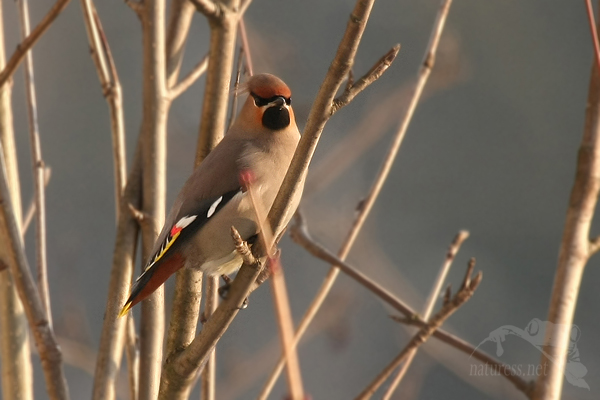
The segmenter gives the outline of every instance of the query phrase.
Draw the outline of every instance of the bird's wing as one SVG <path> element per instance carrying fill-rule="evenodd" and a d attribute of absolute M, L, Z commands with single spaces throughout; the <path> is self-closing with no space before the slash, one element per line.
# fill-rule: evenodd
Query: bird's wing
<path fill-rule="evenodd" d="M 233 197 L 241 192 L 241 187 L 225 193 L 217 198 L 204 199 L 198 202 L 196 209 L 181 217 L 177 218 L 175 223 L 166 231 L 167 233 L 147 263 L 142 274 L 136 280 L 131 290 L 131 293 L 121 314 L 125 314 L 138 300 L 135 300 L 141 293 L 152 279 L 156 271 L 159 264 L 163 270 L 167 266 L 164 276 L 160 277 L 159 284 L 162 284 L 170 275 L 183 266 L 183 260 L 172 256 L 177 255 L 177 249 L 191 236 L 200 229 L 207 221 L 221 210 Z"/>
<path fill-rule="evenodd" d="M 165 231 L 167 234 L 162 236 L 155 246 L 155 250 L 152 256 L 148 261 L 144 270 L 147 271 L 154 265 L 174 251 L 183 243 L 201 228 L 236 195 L 242 192 L 242 188 L 238 187 L 219 196 L 201 200 L 195 203 L 195 207 L 191 208 L 185 204 L 180 208 L 179 212 L 172 225 L 165 225 Z M 144 275 L 142 274 L 138 280 Z"/>
<path fill-rule="evenodd" d="M 176 250 L 188 238 L 196 232 L 237 194 L 242 190 L 238 177 L 238 167 L 237 162 L 243 149 L 243 144 L 226 136 L 221 142 L 194 171 L 181 190 L 165 222 L 164 226 L 155 243 L 151 256 L 147 261 L 144 271 L 146 271 L 161 260 L 166 258 Z M 224 142 L 229 142 L 227 146 L 223 146 Z"/>

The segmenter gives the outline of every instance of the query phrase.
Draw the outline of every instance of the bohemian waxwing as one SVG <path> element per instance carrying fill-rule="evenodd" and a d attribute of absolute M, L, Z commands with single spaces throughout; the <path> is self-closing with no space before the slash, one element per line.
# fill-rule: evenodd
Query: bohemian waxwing
<path fill-rule="evenodd" d="M 250 78 L 244 88 L 249 94 L 237 118 L 223 139 L 194 171 L 183 187 L 175 201 L 144 270 L 133 285 L 130 295 L 120 314 L 124 315 L 136 304 L 147 297 L 166 281 L 168 277 L 184 266 L 201 270 L 209 275 L 229 274 L 240 268 L 242 261 L 235 249 L 231 234 L 231 225 L 236 228 L 245 241 L 259 233 L 250 197 L 240 183 L 240 171 L 248 171 L 252 173 L 257 194 L 264 210 L 269 210 L 280 187 L 300 138 L 291 104 L 291 91 L 283 81 L 270 74 L 260 74 Z M 283 226 L 287 224 L 300 202 L 300 192 L 292 201 L 291 212 L 285 218 Z"/>

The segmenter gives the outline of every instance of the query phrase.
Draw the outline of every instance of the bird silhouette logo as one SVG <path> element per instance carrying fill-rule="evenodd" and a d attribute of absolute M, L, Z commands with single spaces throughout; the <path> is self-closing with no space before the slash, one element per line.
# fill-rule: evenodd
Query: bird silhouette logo
<path fill-rule="evenodd" d="M 528 342 L 546 356 L 552 363 L 556 360 L 543 350 L 545 346 L 554 346 L 557 330 L 563 326 L 547 321 L 542 321 L 534 317 L 527 325 L 524 329 L 510 325 L 504 325 L 490 332 L 489 336 L 480 343 L 475 350 L 487 342 L 491 342 L 496 343 L 496 355 L 499 357 L 503 355 L 504 351 L 503 343 L 508 335 L 514 335 Z M 587 368 L 581 363 L 577 343 L 581 335 L 581 331 L 577 325 L 570 325 L 570 339 L 565 369 L 564 374 L 567 381 L 574 386 L 590 390 L 589 386 L 583 378 L 588 372 Z"/>

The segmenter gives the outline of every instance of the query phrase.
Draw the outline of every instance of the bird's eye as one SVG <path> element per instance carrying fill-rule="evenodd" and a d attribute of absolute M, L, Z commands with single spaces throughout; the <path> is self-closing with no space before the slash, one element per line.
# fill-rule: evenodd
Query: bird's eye
<path fill-rule="evenodd" d="M 267 105 L 275 101 L 279 98 L 284 98 L 285 102 L 286 105 L 290 106 L 291 104 L 291 97 L 285 98 L 282 96 L 274 96 L 268 99 L 263 98 L 252 92 L 250 93 L 254 100 L 254 102 L 257 107 L 262 107 Z"/>
<path fill-rule="evenodd" d="M 254 99 L 255 104 L 257 107 L 261 107 L 265 106 L 269 103 L 268 99 L 266 99 L 262 98 L 254 93 L 251 93 L 251 94 Z"/>

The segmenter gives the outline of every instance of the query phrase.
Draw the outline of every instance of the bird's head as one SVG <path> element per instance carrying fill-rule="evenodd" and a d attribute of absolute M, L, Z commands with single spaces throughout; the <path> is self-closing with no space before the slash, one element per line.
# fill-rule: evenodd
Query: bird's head
<path fill-rule="evenodd" d="M 291 107 L 291 92 L 288 86 L 280 79 L 273 75 L 264 73 L 252 76 L 247 82 L 243 90 L 249 94 L 248 98 L 242 109 L 238 118 L 246 123 L 272 131 L 279 131 L 287 128 L 291 125 L 295 125 L 294 113 Z"/>

